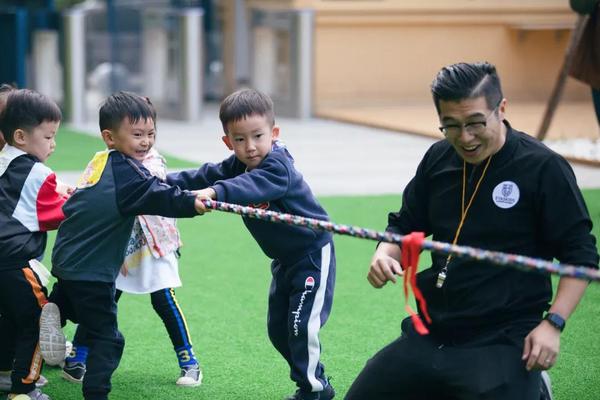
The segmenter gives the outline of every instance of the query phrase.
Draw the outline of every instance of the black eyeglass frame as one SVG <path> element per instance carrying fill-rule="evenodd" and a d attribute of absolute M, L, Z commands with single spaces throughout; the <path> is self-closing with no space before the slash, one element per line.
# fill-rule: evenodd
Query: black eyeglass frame
<path fill-rule="evenodd" d="M 451 137 L 460 135 L 464 129 L 470 134 L 475 136 L 484 132 L 488 121 L 491 116 L 496 112 L 502 101 L 502 99 L 490 112 L 486 117 L 484 121 L 470 122 L 465 124 L 445 126 L 444 125 L 437 127 L 443 135 L 447 137 Z M 453 133 L 448 133 L 447 130 L 450 129 L 459 129 Z"/>

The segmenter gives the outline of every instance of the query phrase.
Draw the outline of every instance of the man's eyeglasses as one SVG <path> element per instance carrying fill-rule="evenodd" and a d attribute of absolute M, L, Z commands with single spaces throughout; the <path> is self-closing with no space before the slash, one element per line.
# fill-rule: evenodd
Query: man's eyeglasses
<path fill-rule="evenodd" d="M 443 125 L 438 128 L 446 137 L 459 137 L 464 127 L 467 133 L 474 136 L 480 135 L 484 133 L 487 126 L 487 122 L 491 115 L 495 113 L 499 105 L 499 103 L 485 118 L 485 120 L 469 122 L 465 124 L 455 125 Z"/>

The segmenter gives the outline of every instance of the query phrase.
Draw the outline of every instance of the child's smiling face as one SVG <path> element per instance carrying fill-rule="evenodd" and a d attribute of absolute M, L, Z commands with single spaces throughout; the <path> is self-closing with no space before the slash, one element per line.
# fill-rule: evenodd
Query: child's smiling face
<path fill-rule="evenodd" d="M 122 122 L 116 131 L 110 130 L 103 130 L 102 135 L 104 140 L 109 149 L 114 149 L 139 161 L 143 161 L 155 142 L 156 133 L 154 120 L 150 118 L 146 119 L 141 119 L 132 124 L 127 116 Z"/>

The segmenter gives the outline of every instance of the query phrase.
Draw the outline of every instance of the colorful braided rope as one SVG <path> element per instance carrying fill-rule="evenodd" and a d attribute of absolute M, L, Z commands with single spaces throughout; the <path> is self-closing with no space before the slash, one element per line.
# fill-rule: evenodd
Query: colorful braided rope
<path fill-rule="evenodd" d="M 435 241 L 425 240 L 422 247 L 425 250 L 446 255 L 451 254 L 456 257 L 489 262 L 496 265 L 513 267 L 521 270 L 530 271 L 535 270 L 555 275 L 571 277 L 584 280 L 600 282 L 600 270 L 581 266 L 563 264 L 530 257 L 487 250 Z M 327 221 L 260 209 L 212 200 L 202 200 L 206 207 L 211 209 L 238 214 L 247 217 L 277 223 L 306 227 L 315 230 L 326 231 L 338 234 L 372 240 L 401 244 L 405 236 L 388 232 L 383 232 L 361 227 L 339 224 Z"/>

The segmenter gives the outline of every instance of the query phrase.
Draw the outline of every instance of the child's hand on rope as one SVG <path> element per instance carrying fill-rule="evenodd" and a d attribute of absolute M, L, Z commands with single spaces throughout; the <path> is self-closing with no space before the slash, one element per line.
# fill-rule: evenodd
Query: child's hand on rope
<path fill-rule="evenodd" d="M 193 191 L 192 193 L 196 194 L 195 205 L 196 210 L 198 214 L 202 215 L 207 212 L 212 211 L 206 207 L 202 200 L 212 200 L 216 199 L 216 192 L 211 188 L 207 188 L 201 190 Z"/>

